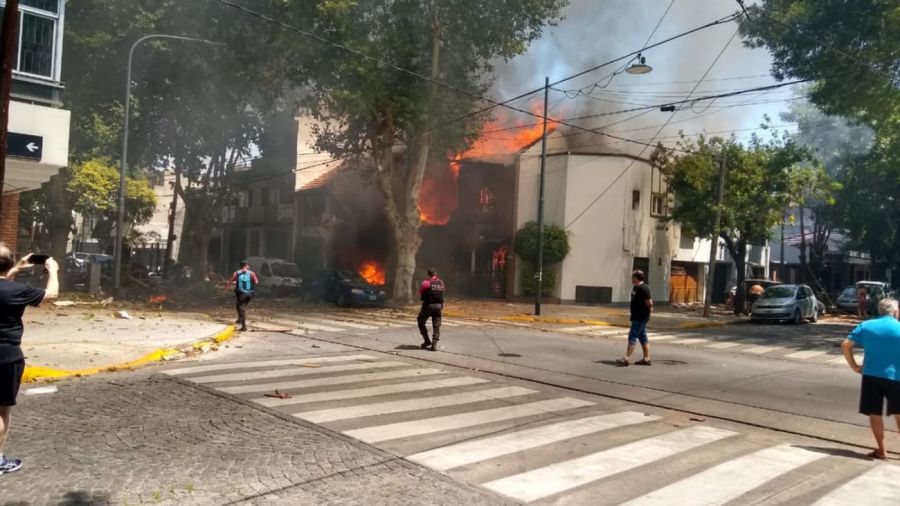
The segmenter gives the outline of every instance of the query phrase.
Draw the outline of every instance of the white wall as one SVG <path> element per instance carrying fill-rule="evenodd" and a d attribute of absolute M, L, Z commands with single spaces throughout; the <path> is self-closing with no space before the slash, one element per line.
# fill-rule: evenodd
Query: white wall
<path fill-rule="evenodd" d="M 70 112 L 66 110 L 16 101 L 11 101 L 8 131 L 16 133 L 39 136 L 43 138 L 42 158 L 40 162 L 11 158 L 7 160 L 7 171 L 3 193 L 24 191 L 38 188 L 52 176 L 58 173 L 60 169 L 68 165 Z"/>

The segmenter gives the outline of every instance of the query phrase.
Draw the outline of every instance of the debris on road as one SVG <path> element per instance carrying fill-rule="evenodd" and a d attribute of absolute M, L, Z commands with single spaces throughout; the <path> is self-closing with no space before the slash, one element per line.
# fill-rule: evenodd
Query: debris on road
<path fill-rule="evenodd" d="M 277 389 L 272 393 L 268 393 L 264 394 L 265 397 L 269 397 L 281 399 L 290 399 L 291 395 L 281 392 Z"/>

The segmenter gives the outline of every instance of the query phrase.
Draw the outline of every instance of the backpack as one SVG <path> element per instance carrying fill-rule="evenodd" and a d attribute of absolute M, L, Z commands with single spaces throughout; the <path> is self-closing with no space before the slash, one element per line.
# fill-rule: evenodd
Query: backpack
<path fill-rule="evenodd" d="M 245 293 L 251 293 L 253 290 L 252 276 L 250 271 L 248 270 L 246 271 L 238 271 L 237 276 L 237 280 L 236 287 L 238 292 Z"/>

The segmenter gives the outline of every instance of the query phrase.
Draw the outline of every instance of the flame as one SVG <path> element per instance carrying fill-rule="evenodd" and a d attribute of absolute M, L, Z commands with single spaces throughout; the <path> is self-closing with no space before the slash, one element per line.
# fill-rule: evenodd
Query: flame
<path fill-rule="evenodd" d="M 373 260 L 366 260 L 358 267 L 358 272 L 365 280 L 373 285 L 380 286 L 385 284 L 385 271 L 382 265 Z"/>
<path fill-rule="evenodd" d="M 420 192 L 418 206 L 421 223 L 429 225 L 446 225 L 457 208 L 457 179 L 459 175 L 462 160 L 466 159 L 515 153 L 529 146 L 541 138 L 543 134 L 543 123 L 542 119 L 517 113 L 517 118 L 513 121 L 505 114 L 501 117 L 495 117 L 483 127 L 478 139 L 465 151 L 454 155 L 446 166 L 428 167 Z M 538 115 L 543 115 L 543 103 L 537 102 L 531 105 L 531 111 Z M 557 127 L 555 123 L 548 123 L 548 134 Z"/>

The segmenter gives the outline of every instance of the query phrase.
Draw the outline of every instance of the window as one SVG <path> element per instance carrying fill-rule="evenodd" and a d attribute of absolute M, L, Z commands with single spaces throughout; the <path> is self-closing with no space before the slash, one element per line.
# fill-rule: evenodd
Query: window
<path fill-rule="evenodd" d="M 20 4 L 19 25 L 19 38 L 18 57 L 13 70 L 18 74 L 54 80 L 59 80 L 59 51 L 62 32 L 59 22 L 64 4 L 58 0 L 22 0 Z M 0 0 L 0 15 L 5 7 L 5 0 Z"/>
<path fill-rule="evenodd" d="M 680 249 L 693 249 L 695 242 L 695 238 L 688 235 L 682 235 L 680 239 L 680 243 L 679 245 Z"/>
<path fill-rule="evenodd" d="M 241 191 L 236 194 L 237 202 L 237 207 L 242 208 L 248 208 L 251 204 L 252 199 L 251 198 L 251 191 Z"/>
<path fill-rule="evenodd" d="M 638 190 L 633 190 L 632 195 L 632 209 L 635 211 L 639 210 L 640 206 L 640 200 L 641 192 Z"/>
<path fill-rule="evenodd" d="M 651 216 L 661 217 L 666 216 L 667 212 L 667 203 L 666 194 L 660 193 L 653 193 L 651 197 Z"/>
<path fill-rule="evenodd" d="M 480 208 L 482 212 L 490 212 L 495 210 L 495 193 L 493 189 L 489 187 L 481 187 L 479 194 L 479 202 Z"/>

